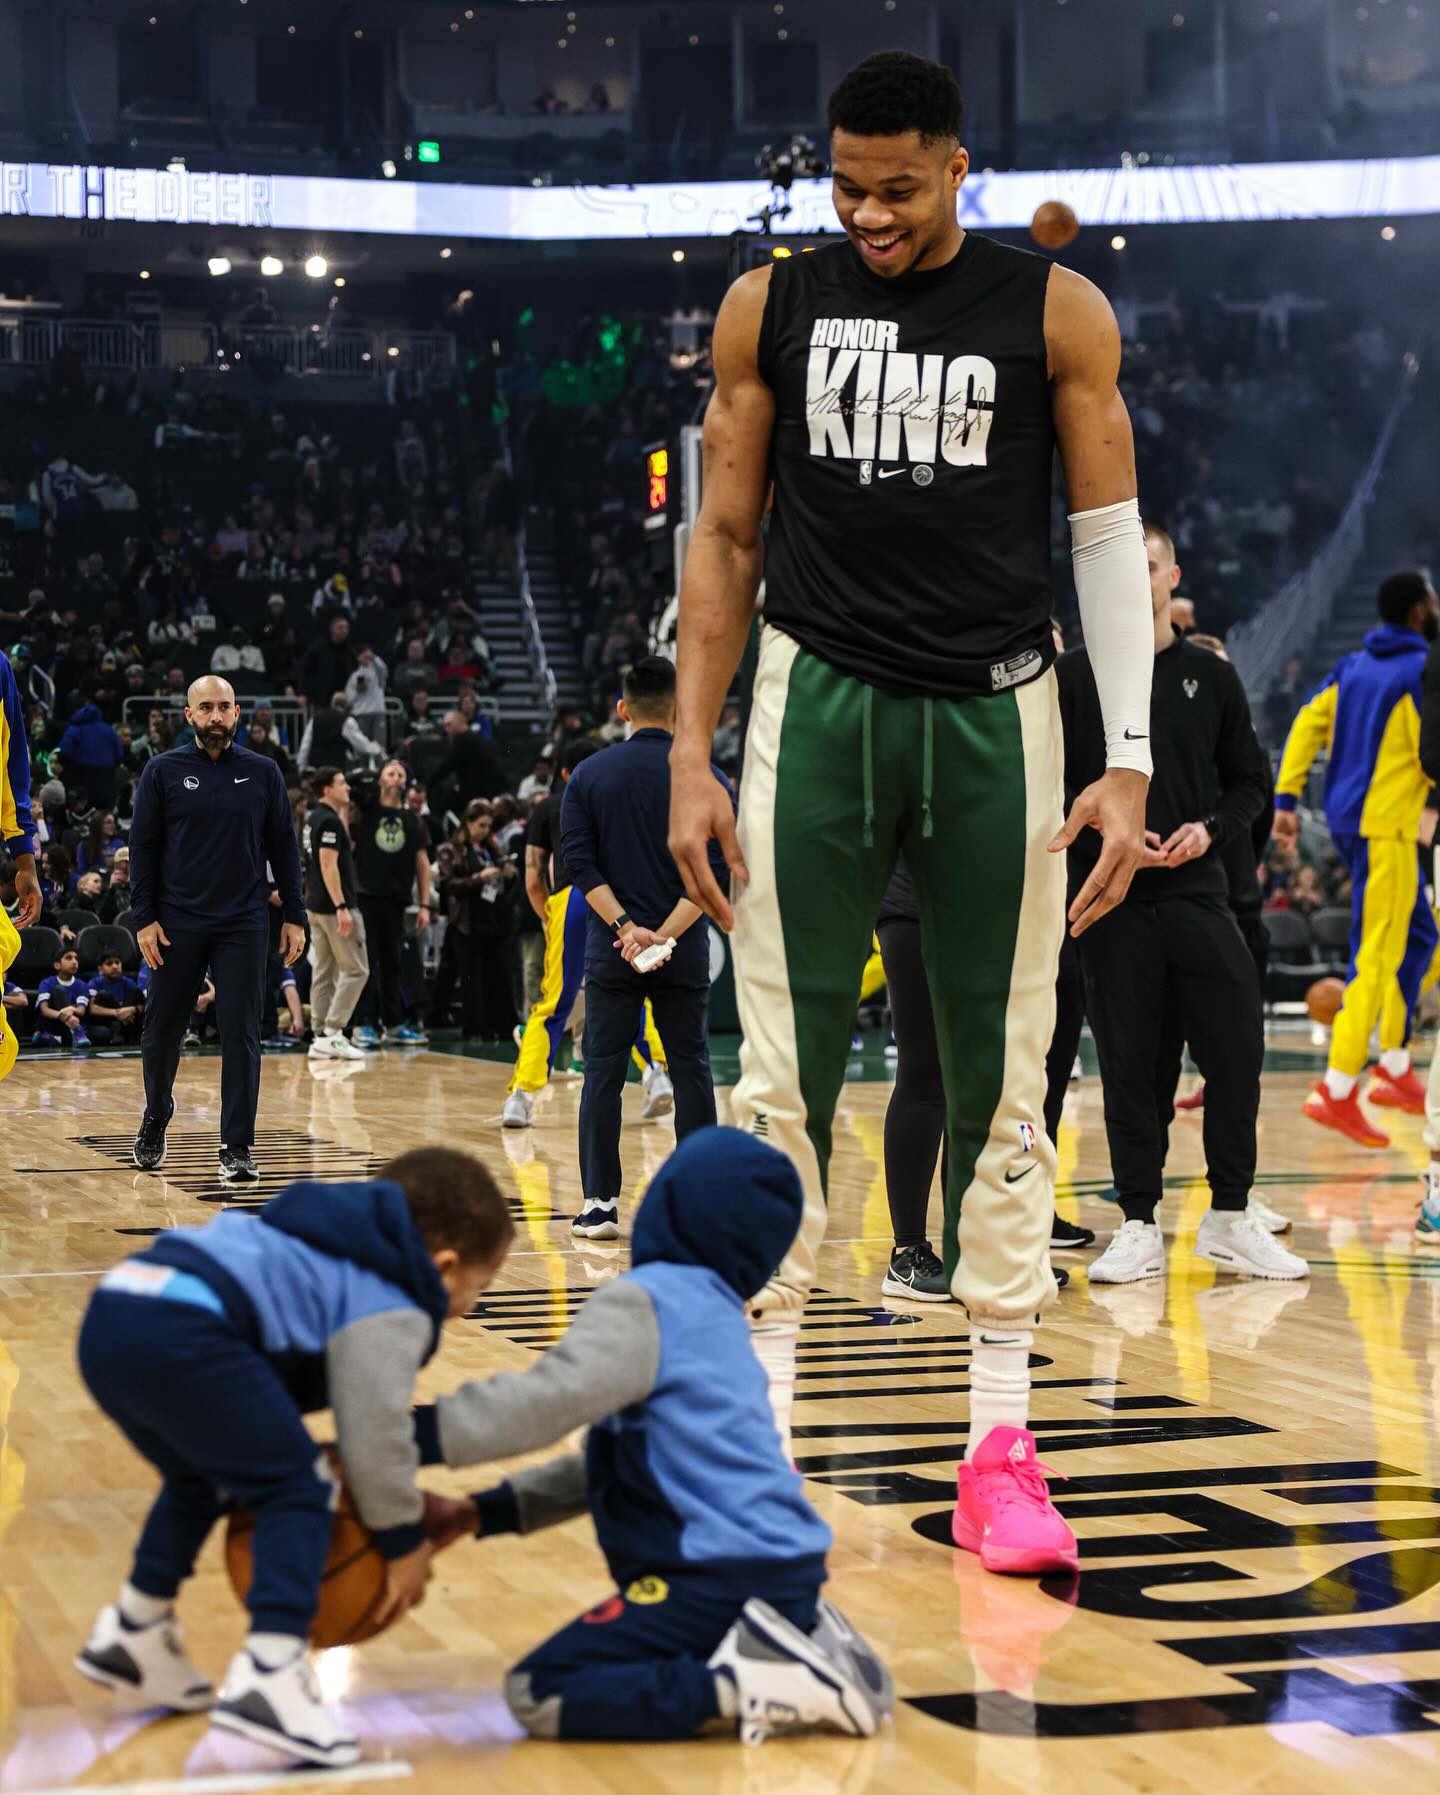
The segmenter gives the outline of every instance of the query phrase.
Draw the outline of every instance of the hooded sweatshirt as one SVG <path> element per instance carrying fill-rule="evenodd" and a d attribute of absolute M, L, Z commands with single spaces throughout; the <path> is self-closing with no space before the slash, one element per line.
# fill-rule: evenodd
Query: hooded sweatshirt
<path fill-rule="evenodd" d="M 478 1499 L 481 1533 L 534 1530 L 589 1510 L 611 1572 L 619 1585 L 655 1573 L 705 1573 L 777 1595 L 812 1592 L 823 1582 L 831 1531 L 806 1501 L 799 1475 L 787 1461 L 774 1423 L 765 1375 L 751 1343 L 745 1303 L 761 1289 L 792 1242 L 803 1209 L 798 1176 L 783 1154 L 737 1129 L 707 1128 L 688 1136 L 653 1180 L 634 1223 L 631 1272 L 591 1294 L 565 1336 L 527 1371 L 467 1385 L 416 1415 L 422 1455 L 456 1466 L 538 1450 L 589 1424 L 585 1451 L 520 1473 Z"/>
<path fill-rule="evenodd" d="M 124 751 L 118 735 L 94 704 L 87 703 L 80 706 L 71 717 L 59 744 L 59 753 L 67 768 L 113 768 L 124 759 Z"/>
<path fill-rule="evenodd" d="M 340 1454 L 356 1507 L 386 1558 L 400 1557 L 422 1543 L 423 1499 L 413 1483 L 418 1462 L 411 1416 L 415 1376 L 436 1350 L 448 1308 L 448 1295 L 411 1214 L 403 1189 L 387 1181 L 330 1184 L 302 1181 L 286 1188 L 260 1211 L 225 1211 L 203 1227 L 163 1233 L 149 1250 L 108 1273 L 104 1287 L 146 1295 L 174 1295 L 229 1319 L 245 1342 L 272 1364 L 301 1410 L 333 1409 Z M 171 1290 L 156 1275 L 161 1267 L 190 1276 Z"/>

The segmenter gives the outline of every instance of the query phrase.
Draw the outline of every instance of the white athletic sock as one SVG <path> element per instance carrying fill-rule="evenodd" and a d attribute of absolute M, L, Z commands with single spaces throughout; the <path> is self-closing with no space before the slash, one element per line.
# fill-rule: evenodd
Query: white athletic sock
<path fill-rule="evenodd" d="M 247 1638 L 246 1649 L 257 1664 L 265 1671 L 277 1670 L 301 1654 L 304 1648 L 304 1640 L 295 1636 L 269 1632 L 252 1632 Z"/>
<path fill-rule="evenodd" d="M 1328 1094 L 1337 1101 L 1343 1101 L 1352 1095 L 1358 1082 L 1357 1076 L 1341 1072 L 1331 1067 L 1325 1074 L 1324 1083 Z"/>
<path fill-rule="evenodd" d="M 792 1460 L 791 1429 L 796 1373 L 795 1359 L 799 1328 L 798 1320 L 779 1319 L 760 1322 L 753 1327 L 751 1337 L 755 1353 L 766 1373 L 772 1412 L 786 1459 Z"/>
<path fill-rule="evenodd" d="M 1403 1048 L 1382 1050 L 1380 1057 L 1380 1064 L 1385 1073 L 1396 1079 L 1402 1078 L 1410 1070 L 1411 1060 L 1407 1049 Z"/>
<path fill-rule="evenodd" d="M 143 1593 L 128 1582 L 123 1585 L 117 1604 L 122 1620 L 133 1627 L 142 1628 L 149 1626 L 173 1613 L 174 1605 L 173 1599 L 154 1597 Z"/>
<path fill-rule="evenodd" d="M 1034 1335 L 1028 1330 L 976 1327 L 971 1329 L 970 1418 L 965 1459 L 971 1460 L 991 1429 L 1001 1426 L 1029 1428 L 1028 1405 L 1031 1381 L 1028 1360 Z"/>

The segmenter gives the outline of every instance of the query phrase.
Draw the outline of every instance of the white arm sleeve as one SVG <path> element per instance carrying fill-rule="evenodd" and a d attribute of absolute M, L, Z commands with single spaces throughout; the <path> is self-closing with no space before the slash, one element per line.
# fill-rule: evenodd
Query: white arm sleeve
<path fill-rule="evenodd" d="M 1147 555 L 1137 499 L 1069 515 L 1074 574 L 1083 631 L 1098 694 L 1105 734 L 1107 768 L 1129 768 L 1151 776 L 1150 699 L 1155 650 Z"/>

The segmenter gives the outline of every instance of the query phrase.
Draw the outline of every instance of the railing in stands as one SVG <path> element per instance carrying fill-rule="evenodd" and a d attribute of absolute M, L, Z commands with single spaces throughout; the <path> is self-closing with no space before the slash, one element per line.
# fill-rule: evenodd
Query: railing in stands
<path fill-rule="evenodd" d="M 526 553 L 525 531 L 522 525 L 516 534 L 516 548 L 519 596 L 527 631 L 527 645 L 530 663 L 536 679 L 537 695 L 545 707 L 548 721 L 553 718 L 557 701 L 557 684 L 554 673 L 549 664 L 537 611 L 531 594 Z"/>
<path fill-rule="evenodd" d="M 290 694 L 249 693 L 243 690 L 237 693 L 238 705 L 247 724 L 261 708 L 270 710 L 281 742 L 292 755 L 297 755 L 308 719 L 309 708 L 304 700 Z M 122 704 L 122 720 L 130 725 L 137 739 L 145 735 L 151 710 L 160 710 L 177 729 L 187 702 L 185 694 L 127 695 Z M 407 735 L 407 713 L 398 698 L 386 697 L 384 740 L 376 743 L 377 751 L 394 752 Z M 498 701 L 491 697 L 476 697 L 476 714 L 489 720 L 492 734 L 501 712 Z M 373 717 L 361 716 L 355 719 L 362 733 L 374 741 Z"/>
<path fill-rule="evenodd" d="M 1245 685 L 1253 707 L 1259 707 L 1290 657 L 1307 658 L 1329 623 L 1337 599 L 1351 577 L 1364 546 L 1366 516 L 1382 474 L 1398 424 L 1408 404 L 1421 365 L 1419 344 L 1406 351 L 1402 359 L 1401 376 L 1368 465 L 1355 486 L 1335 530 L 1313 557 L 1256 615 L 1227 634 L 1226 649 Z"/>
<path fill-rule="evenodd" d="M 322 326 L 237 326 L 220 332 L 205 322 L 94 321 L 37 316 L 0 309 L 0 367 L 49 368 L 62 350 L 75 353 L 88 372 L 105 373 L 234 365 L 244 371 L 247 360 L 296 377 L 330 375 L 379 381 L 398 368 L 433 379 L 437 373 L 448 380 L 457 363 L 454 336 L 444 331 L 326 329 Z"/>

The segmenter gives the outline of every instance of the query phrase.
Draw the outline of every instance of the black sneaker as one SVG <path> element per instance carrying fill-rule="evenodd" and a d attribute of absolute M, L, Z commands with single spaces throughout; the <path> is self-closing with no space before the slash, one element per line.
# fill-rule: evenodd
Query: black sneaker
<path fill-rule="evenodd" d="M 1053 1218 L 1050 1239 L 1051 1250 L 1075 1250 L 1091 1246 L 1097 1238 L 1094 1231 L 1067 1222 L 1056 1214 Z"/>
<path fill-rule="evenodd" d="M 950 1287 L 944 1275 L 942 1263 L 927 1241 L 915 1246 L 898 1249 L 893 1253 L 887 1273 L 882 1285 L 882 1294 L 922 1302 L 947 1302 L 953 1299 Z"/>
<path fill-rule="evenodd" d="M 166 1156 L 166 1131 L 175 1111 L 172 1103 L 170 1115 L 162 1121 L 151 1116 L 147 1110 L 143 1116 L 132 1146 L 132 1155 L 135 1166 L 145 1171 L 154 1171 L 163 1166 Z"/>
<path fill-rule="evenodd" d="M 1057 1289 L 1064 1290 L 1070 1281 L 1070 1273 L 1065 1267 L 1052 1266 L 1052 1271 L 1057 1283 Z"/>
<path fill-rule="evenodd" d="M 219 1155 L 219 1177 L 222 1182 L 258 1182 L 259 1175 L 249 1146 L 234 1147 L 222 1146 Z"/>

